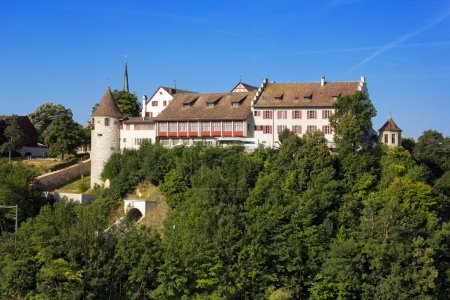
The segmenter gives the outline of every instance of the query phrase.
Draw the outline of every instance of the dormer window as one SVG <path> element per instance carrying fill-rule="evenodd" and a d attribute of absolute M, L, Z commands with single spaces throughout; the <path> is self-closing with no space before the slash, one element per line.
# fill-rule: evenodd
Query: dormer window
<path fill-rule="evenodd" d="M 182 105 L 183 103 L 183 107 L 188 107 L 193 106 L 198 98 L 198 96 L 196 97 L 189 97 L 183 100 Z"/>
<path fill-rule="evenodd" d="M 304 101 L 308 101 L 308 102 L 312 100 L 313 94 L 312 92 L 308 92 L 304 94 L 303 97 Z"/>
<path fill-rule="evenodd" d="M 332 94 L 332 97 L 333 101 L 337 101 L 337 100 L 341 95 L 341 93 L 335 92 Z"/>
<path fill-rule="evenodd" d="M 232 100 L 231 101 L 232 106 L 235 107 L 239 107 L 244 101 L 247 97 L 247 94 L 246 96 L 238 98 L 236 98 Z"/>
<path fill-rule="evenodd" d="M 284 93 L 276 93 L 274 96 L 274 98 L 278 100 L 282 100 L 283 98 Z"/>
<path fill-rule="evenodd" d="M 211 98 L 206 101 L 207 107 L 213 107 L 217 105 L 222 98 L 222 96 L 216 96 Z"/>

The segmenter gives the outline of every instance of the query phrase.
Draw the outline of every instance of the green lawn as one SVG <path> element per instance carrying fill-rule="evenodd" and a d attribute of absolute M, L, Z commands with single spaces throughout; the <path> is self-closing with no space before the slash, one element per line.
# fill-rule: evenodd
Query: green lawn
<path fill-rule="evenodd" d="M 85 176 L 81 179 L 79 179 L 68 183 L 63 186 L 56 188 L 56 191 L 60 192 L 73 193 L 84 193 L 89 191 L 90 183 L 90 176 Z"/>
<path fill-rule="evenodd" d="M 26 165 L 34 167 L 40 175 L 44 174 L 50 171 L 49 170 L 49 169 L 55 166 L 65 163 L 65 161 L 58 161 L 51 159 L 32 159 L 30 160 L 22 160 L 21 162 Z"/>

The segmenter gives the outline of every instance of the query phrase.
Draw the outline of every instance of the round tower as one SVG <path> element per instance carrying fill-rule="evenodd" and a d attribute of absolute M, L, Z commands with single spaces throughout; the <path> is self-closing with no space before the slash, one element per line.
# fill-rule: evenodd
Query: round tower
<path fill-rule="evenodd" d="M 120 120 L 122 116 L 116 102 L 113 97 L 109 85 L 99 105 L 94 112 L 92 116 L 91 145 L 91 187 L 102 184 L 101 174 L 105 164 L 113 153 L 120 151 Z"/>

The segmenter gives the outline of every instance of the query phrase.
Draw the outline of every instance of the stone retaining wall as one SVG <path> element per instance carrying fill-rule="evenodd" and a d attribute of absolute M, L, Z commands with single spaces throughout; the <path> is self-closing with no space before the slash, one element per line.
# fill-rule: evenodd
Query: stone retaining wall
<path fill-rule="evenodd" d="M 83 161 L 76 164 L 63 169 L 52 172 L 47 173 L 37 177 L 37 183 L 41 185 L 45 190 L 50 190 L 56 187 L 77 179 L 80 179 L 82 174 L 85 176 L 90 174 L 91 166 L 91 160 L 89 159 L 84 161 Z"/>

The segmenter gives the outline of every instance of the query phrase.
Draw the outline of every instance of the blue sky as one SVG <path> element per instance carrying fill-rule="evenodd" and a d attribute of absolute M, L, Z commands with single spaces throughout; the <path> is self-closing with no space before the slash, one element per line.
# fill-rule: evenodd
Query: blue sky
<path fill-rule="evenodd" d="M 378 111 L 378 115 L 374 120 L 374 128 L 378 129 L 391 114 L 406 136 L 418 137 L 424 130 L 431 128 L 450 136 L 450 2 L 442 0 L 337 0 L 297 1 L 269 0 L 247 1 L 87 1 L 79 0 L 61 1 L 0 1 L 0 114 L 27 114 L 45 102 L 59 103 L 73 110 L 76 121 L 84 124 L 89 118 L 92 106 L 99 101 L 108 83 L 114 88 L 122 88 L 124 56 L 128 56 L 130 87 L 140 98 L 144 94 L 150 95 L 160 85 L 173 85 L 175 79 L 179 88 L 197 91 L 229 91 L 241 78 L 245 82 L 258 86 L 264 77 L 279 82 L 318 81 L 323 74 L 329 81 L 358 80 L 361 75 L 366 75 L 370 96 Z"/>

